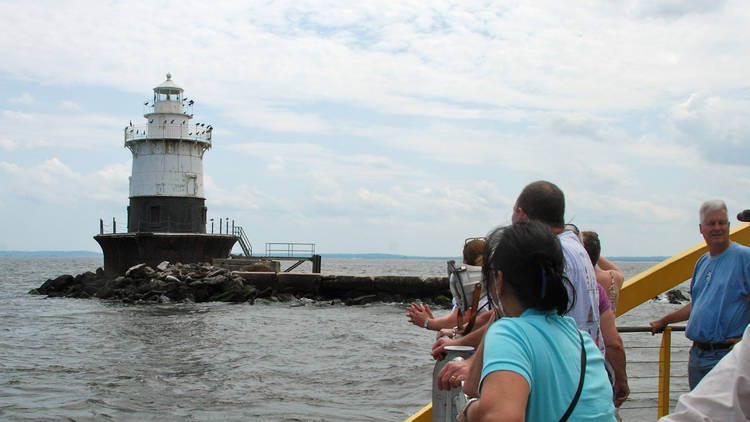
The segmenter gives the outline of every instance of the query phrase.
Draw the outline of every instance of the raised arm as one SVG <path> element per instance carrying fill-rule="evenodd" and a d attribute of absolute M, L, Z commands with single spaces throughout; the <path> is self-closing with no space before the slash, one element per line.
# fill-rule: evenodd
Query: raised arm
<path fill-rule="evenodd" d="M 413 303 L 406 308 L 407 312 L 406 315 L 409 321 L 415 325 L 426 328 L 430 330 L 438 331 L 441 329 L 454 327 L 457 323 L 457 308 L 449 314 L 435 319 L 428 305 L 424 304 Z"/>
<path fill-rule="evenodd" d="M 605 271 L 612 272 L 616 285 L 618 293 L 621 288 L 624 281 L 624 274 L 622 270 L 616 265 L 605 257 L 600 256 L 597 262 L 597 266 L 601 269 Z"/>

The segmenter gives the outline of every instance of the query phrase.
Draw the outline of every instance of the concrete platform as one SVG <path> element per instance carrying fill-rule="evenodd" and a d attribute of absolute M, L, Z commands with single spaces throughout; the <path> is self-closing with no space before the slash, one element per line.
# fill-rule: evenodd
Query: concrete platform
<path fill-rule="evenodd" d="M 152 267 L 156 267 L 161 261 L 168 261 L 172 263 L 184 263 L 211 262 L 216 258 L 229 258 L 234 243 L 238 240 L 237 236 L 224 234 L 182 233 L 160 233 L 138 232 L 136 233 L 108 234 L 101 234 L 93 237 L 101 246 L 104 257 L 104 272 L 107 277 L 114 277 L 124 274 L 127 269 L 142 262 Z"/>

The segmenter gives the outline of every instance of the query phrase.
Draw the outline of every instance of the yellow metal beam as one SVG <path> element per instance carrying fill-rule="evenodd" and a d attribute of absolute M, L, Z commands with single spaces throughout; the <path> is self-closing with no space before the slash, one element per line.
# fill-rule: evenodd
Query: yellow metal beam
<path fill-rule="evenodd" d="M 403 422 L 432 422 L 432 403 L 430 403 L 419 411 L 414 414 Z"/>
<path fill-rule="evenodd" d="M 693 269 L 697 261 L 707 250 L 707 246 L 703 242 L 676 255 L 625 281 L 623 285 L 617 307 L 617 316 L 621 315 L 650 299 L 662 293 L 691 278 Z M 746 245 L 750 245 L 750 224 L 743 223 L 731 230 L 730 236 L 733 241 Z"/>

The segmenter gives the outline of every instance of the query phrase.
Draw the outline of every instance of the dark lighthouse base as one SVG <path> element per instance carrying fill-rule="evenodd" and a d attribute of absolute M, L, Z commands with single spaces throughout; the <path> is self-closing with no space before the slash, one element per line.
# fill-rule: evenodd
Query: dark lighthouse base
<path fill-rule="evenodd" d="M 191 233 L 157 233 L 139 232 L 137 233 L 111 234 L 102 234 L 93 237 L 102 248 L 104 259 L 104 271 L 106 276 L 113 277 L 124 274 L 130 267 L 142 263 L 153 267 L 164 261 L 185 263 L 210 262 L 215 258 L 228 258 L 233 246 L 238 238 L 233 235 L 226 235 Z"/>

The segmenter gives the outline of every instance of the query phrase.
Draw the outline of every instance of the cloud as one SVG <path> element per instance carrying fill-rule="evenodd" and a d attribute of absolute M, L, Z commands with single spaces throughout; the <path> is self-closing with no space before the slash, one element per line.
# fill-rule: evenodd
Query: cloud
<path fill-rule="evenodd" d="M 642 18 L 651 17 L 675 19 L 688 15 L 697 14 L 706 14 L 719 11 L 725 6 L 727 2 L 723 0 L 662 0 L 657 2 L 645 0 L 632 0 L 626 3 L 629 10 L 630 14 Z"/>
<path fill-rule="evenodd" d="M 89 174 L 77 173 L 67 165 L 57 158 L 51 158 L 30 167 L 23 167 L 17 164 L 0 161 L 0 171 L 3 175 L 4 181 L 0 190 L 9 201 L 19 200 L 28 201 L 50 207 L 63 204 L 67 205 L 98 201 L 104 201 L 124 203 L 127 197 L 127 181 L 130 171 L 128 163 L 110 164 L 102 169 Z"/>
<path fill-rule="evenodd" d="M 282 106 L 264 105 L 259 105 L 255 107 L 247 103 L 242 104 L 238 104 L 238 109 L 243 111 L 231 111 L 227 114 L 239 125 L 249 127 L 258 127 L 269 130 L 282 132 L 327 133 L 330 129 L 328 123 L 318 116 L 311 112 L 298 112 L 287 110 Z"/>
<path fill-rule="evenodd" d="M 120 144 L 123 139 L 122 130 L 127 120 L 112 116 L 94 113 L 60 114 L 41 112 L 23 112 L 3 109 L 0 113 L 0 127 L 4 128 L 3 140 L 2 145 L 6 148 L 10 147 L 29 149 L 39 147 L 60 147 L 82 149 L 89 148 L 110 147 Z"/>
<path fill-rule="evenodd" d="M 8 101 L 11 103 L 27 105 L 33 104 L 36 102 L 32 95 L 27 92 L 23 92 L 20 96 L 12 98 L 11 97 Z"/>
<path fill-rule="evenodd" d="M 69 100 L 64 100 L 60 101 L 59 106 L 62 110 L 73 111 L 79 111 L 81 110 L 81 106 L 77 103 Z"/>
<path fill-rule="evenodd" d="M 285 142 L 270 143 L 266 142 L 258 142 L 245 144 L 233 144 L 226 147 L 230 150 L 238 152 L 263 162 L 267 162 L 267 168 L 279 177 L 294 180 L 306 180 L 324 175 L 350 182 L 362 182 L 371 181 L 376 178 L 381 181 L 397 178 L 412 178 L 421 176 L 422 171 L 394 162 L 389 156 L 356 153 L 348 154 L 340 152 L 313 143 Z"/>
<path fill-rule="evenodd" d="M 746 117 L 750 111 L 750 99 L 726 97 L 704 93 L 693 93 L 686 101 L 674 105 L 670 111 L 670 123 L 674 132 L 674 138 L 676 143 L 693 147 L 700 151 L 702 158 L 707 161 L 743 165 L 748 166 L 747 156 L 750 156 L 750 122 Z"/>
<path fill-rule="evenodd" d="M 747 149 L 747 81 L 749 32 L 745 30 L 750 11 L 743 2 L 629 1 L 621 4 L 540 2 L 500 3 L 348 2 L 316 0 L 210 4 L 189 0 L 161 4 L 173 12 L 167 20 L 151 11 L 149 5 L 88 1 L 50 5 L 0 3 L 0 24 L 12 37 L 1 37 L 0 81 L 13 93 L 0 111 L 1 191 L 15 199 L 50 204 L 125 204 L 129 166 L 122 162 L 122 129 L 168 70 L 195 102 L 197 120 L 212 122 L 216 128 L 204 178 L 209 212 L 253 222 L 258 236 L 306 237 L 354 248 L 433 248 L 453 249 L 468 234 L 480 234 L 508 220 L 514 197 L 529 180 L 548 179 L 560 184 L 571 199 L 570 215 L 584 223 L 601 223 L 612 237 L 659 236 L 658 247 L 670 248 L 682 240 L 679 233 L 694 221 L 679 210 L 692 210 L 705 197 L 721 196 L 738 205 L 748 192 Z M 611 241 L 620 248 L 638 252 L 644 242 Z M 404 242 L 406 238 L 423 239 L 426 246 Z M 142 49 L 158 40 L 158 48 Z"/>
<path fill-rule="evenodd" d="M 180 3 L 172 20 L 160 20 L 144 7 L 91 2 L 82 7 L 59 5 L 53 10 L 29 4 L 19 13 L 6 13 L 8 32 L 26 34 L 20 45 L 4 45 L 9 55 L 4 66 L 7 73 L 49 82 L 102 84 L 140 93 L 145 80 L 153 79 L 155 69 L 142 63 L 161 63 L 207 104 L 237 103 L 239 110 L 229 111 L 246 124 L 266 126 L 274 130 L 312 125 L 325 130 L 325 119 L 307 111 L 290 112 L 280 100 L 296 104 L 318 98 L 363 107 L 377 112 L 477 119 L 501 108 L 550 109 L 621 110 L 658 101 L 712 73 L 711 60 L 694 59 L 696 49 L 719 58 L 712 22 L 696 22 L 689 28 L 674 22 L 674 28 L 664 28 L 665 23 L 623 19 L 606 6 L 582 9 L 553 3 L 532 7 L 528 5 L 466 5 L 442 8 L 417 3 L 387 4 L 320 2 L 279 2 L 261 7 L 227 3 L 219 9 L 196 2 Z M 748 62 L 745 57 L 729 55 L 730 61 L 723 60 L 729 80 L 742 80 Z M 738 24 L 726 21 L 726 30 L 736 33 L 738 46 L 748 39 Z M 680 43 L 688 29 L 704 35 L 693 44 Z M 163 48 L 143 51 L 138 47 L 158 38 Z M 51 41 L 43 29 L 52 22 L 60 35 Z M 184 40 L 194 37 L 199 40 L 185 49 Z M 54 76 L 40 69 L 57 68 Z"/>
<path fill-rule="evenodd" d="M 631 198 L 604 192 L 591 190 L 587 191 L 573 191 L 570 200 L 580 209 L 594 210 L 609 214 L 609 217 L 615 220 L 628 218 L 645 219 L 650 219 L 652 223 L 663 223 L 678 220 L 686 219 L 691 213 L 684 208 L 682 203 L 667 202 L 661 203 L 657 202 L 652 198 Z"/>
<path fill-rule="evenodd" d="M 17 143 L 13 140 L 9 138 L 0 138 L 0 148 L 1 148 L 7 151 L 12 151 L 16 149 L 17 147 Z"/>
<path fill-rule="evenodd" d="M 578 139 L 586 139 L 599 142 L 614 143 L 618 143 L 625 138 L 624 134 L 619 131 L 603 118 L 591 114 L 575 113 L 554 113 L 545 117 L 542 126 L 544 130 L 559 138 Z"/>

